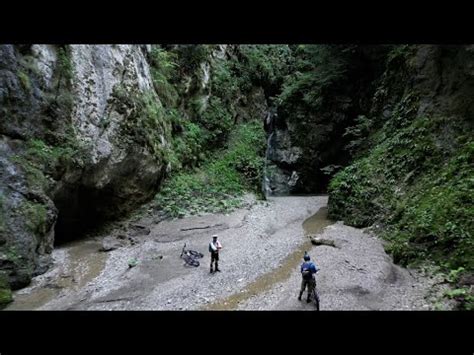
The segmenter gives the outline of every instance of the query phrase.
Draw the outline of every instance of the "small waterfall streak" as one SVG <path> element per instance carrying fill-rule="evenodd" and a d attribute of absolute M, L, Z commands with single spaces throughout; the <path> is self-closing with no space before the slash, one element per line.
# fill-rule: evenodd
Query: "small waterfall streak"
<path fill-rule="evenodd" d="M 264 163 L 264 174 L 262 183 L 262 187 L 263 193 L 266 198 L 272 195 L 272 191 L 270 187 L 270 178 L 268 174 L 268 163 L 271 150 L 271 142 L 274 132 L 272 125 L 272 119 L 273 119 L 271 111 L 268 111 L 265 119 L 265 123 L 266 127 L 269 127 L 270 133 L 267 139 L 267 145 Z"/>

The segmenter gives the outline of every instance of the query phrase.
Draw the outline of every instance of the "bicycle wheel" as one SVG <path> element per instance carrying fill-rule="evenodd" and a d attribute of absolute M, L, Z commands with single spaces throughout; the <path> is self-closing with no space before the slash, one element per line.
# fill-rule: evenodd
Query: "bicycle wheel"
<path fill-rule="evenodd" d="M 314 288 L 312 294 L 313 301 L 316 309 L 318 312 L 320 309 L 320 301 L 319 296 L 317 292 L 316 288 Z"/>
<path fill-rule="evenodd" d="M 184 259 L 186 263 L 186 264 L 190 266 L 197 267 L 200 265 L 199 261 L 196 260 L 189 256 L 188 256 Z"/>
<path fill-rule="evenodd" d="M 195 257 L 199 258 L 203 258 L 205 256 L 201 253 L 196 251 L 190 250 L 188 252 Z"/>
<path fill-rule="evenodd" d="M 196 267 L 200 266 L 200 262 L 196 260 L 192 259 L 190 263 L 190 265 Z"/>

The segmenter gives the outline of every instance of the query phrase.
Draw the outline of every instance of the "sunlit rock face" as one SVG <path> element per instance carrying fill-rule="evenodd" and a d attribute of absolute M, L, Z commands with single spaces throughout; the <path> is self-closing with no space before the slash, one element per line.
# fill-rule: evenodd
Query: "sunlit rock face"
<path fill-rule="evenodd" d="M 153 196 L 165 173 L 166 165 L 163 152 L 169 145 L 169 125 L 160 114 L 160 101 L 154 90 L 146 57 L 147 46 L 125 45 L 77 45 L 65 46 L 43 45 L 1 45 L 0 51 L 0 270 L 7 275 L 12 288 L 28 285 L 32 276 L 44 272 L 51 263 L 50 255 L 55 241 L 68 240 L 99 221 L 119 215 L 132 209 Z"/>

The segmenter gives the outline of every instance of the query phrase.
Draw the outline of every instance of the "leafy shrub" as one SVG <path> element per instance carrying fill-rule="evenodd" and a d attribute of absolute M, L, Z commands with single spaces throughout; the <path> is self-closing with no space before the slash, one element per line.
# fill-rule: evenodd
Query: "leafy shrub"
<path fill-rule="evenodd" d="M 237 127 L 230 137 L 228 147 L 209 156 L 201 167 L 193 171 L 179 173 L 166 182 L 155 198 L 156 205 L 172 216 L 176 217 L 203 212 L 227 212 L 240 205 L 240 196 L 246 191 L 259 191 L 260 187 L 263 167 L 263 153 L 265 149 L 265 134 L 260 124 L 256 122 L 250 122 Z"/>
<path fill-rule="evenodd" d="M 376 222 L 387 226 L 384 236 L 389 242 L 387 249 L 394 257 L 395 261 L 406 264 L 427 258 L 434 260 L 447 270 L 460 267 L 473 270 L 474 264 L 474 210 L 473 206 L 474 184 L 472 177 L 472 169 L 474 158 L 474 143 L 468 135 L 458 134 L 462 130 L 454 121 L 441 118 L 429 118 L 416 118 L 409 126 L 400 129 L 380 142 L 365 156 L 358 159 L 336 175 L 330 184 L 329 214 L 333 218 L 344 219 L 347 223 L 357 226 L 366 226 Z M 451 132 L 444 142 L 440 140 L 440 130 Z"/>
<path fill-rule="evenodd" d="M 177 72 L 176 56 L 173 52 L 165 50 L 158 46 L 154 46 L 151 52 L 151 74 L 155 90 L 157 93 L 160 99 L 166 107 L 173 107 L 176 105 L 178 98 L 178 91 L 172 83 L 172 81 L 175 77 Z"/>

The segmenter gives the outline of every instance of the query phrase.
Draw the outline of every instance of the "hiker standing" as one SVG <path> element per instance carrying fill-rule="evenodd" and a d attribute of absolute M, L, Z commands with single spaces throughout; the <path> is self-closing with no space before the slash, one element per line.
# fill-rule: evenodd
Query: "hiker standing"
<path fill-rule="evenodd" d="M 310 301 L 310 296 L 313 289 L 316 285 L 316 281 L 314 276 L 318 270 L 315 264 L 310 261 L 310 256 L 305 251 L 304 258 L 304 263 L 300 266 L 300 271 L 302 275 L 302 279 L 300 292 L 298 298 L 300 301 L 303 294 L 307 286 L 308 291 L 307 296 L 307 303 L 311 302 Z"/>
<path fill-rule="evenodd" d="M 217 235 L 213 235 L 213 239 L 209 244 L 209 251 L 211 254 L 210 274 L 214 272 L 213 268 L 213 264 L 215 261 L 215 271 L 220 273 L 221 269 L 220 271 L 218 267 L 219 256 L 219 252 L 222 247 L 221 243 L 217 240 L 218 236 Z"/>

